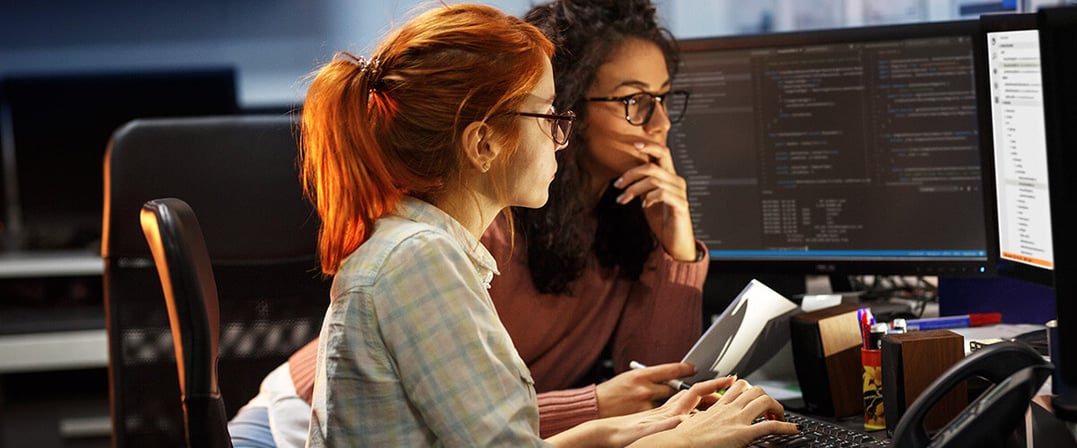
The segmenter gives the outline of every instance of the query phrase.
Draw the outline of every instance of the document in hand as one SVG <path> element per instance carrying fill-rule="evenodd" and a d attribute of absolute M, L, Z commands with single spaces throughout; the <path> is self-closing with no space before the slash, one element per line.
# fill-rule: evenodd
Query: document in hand
<path fill-rule="evenodd" d="M 683 360 L 696 366 L 699 373 L 687 380 L 691 383 L 733 374 L 743 377 L 769 360 L 789 339 L 789 317 L 801 311 L 796 304 L 757 280 L 752 279 L 747 285 L 712 324 L 690 350 Z"/>

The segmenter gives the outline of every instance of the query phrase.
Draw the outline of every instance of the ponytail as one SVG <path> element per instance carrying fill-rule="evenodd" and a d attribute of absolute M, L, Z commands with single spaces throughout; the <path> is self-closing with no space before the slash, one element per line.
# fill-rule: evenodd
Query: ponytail
<path fill-rule="evenodd" d="M 339 252 L 331 250 L 327 245 L 342 245 L 353 250 L 366 238 L 374 220 L 399 203 L 401 194 L 395 187 L 372 131 L 370 108 L 371 71 L 362 69 L 364 65 L 348 54 L 341 53 L 319 71 L 313 80 L 304 104 L 301 132 L 301 146 L 305 162 L 302 166 L 305 193 L 313 201 L 322 217 L 322 225 L 319 231 L 319 246 L 323 266 L 337 266 L 342 262 Z M 328 235 L 339 235 L 343 239 L 327 238 Z"/>
<path fill-rule="evenodd" d="M 553 54 L 553 46 L 537 28 L 491 7 L 479 5 L 458 5 L 439 8 L 420 15 L 384 41 L 369 60 L 341 53 L 315 73 L 304 104 L 300 131 L 301 171 L 305 194 L 313 202 L 322 222 L 318 243 L 323 273 L 331 275 L 370 235 L 374 221 L 398 208 L 405 193 L 429 201 L 450 185 L 465 184 L 466 160 L 459 146 L 459 137 L 467 125 L 477 121 L 489 123 L 511 153 L 519 143 L 514 120 L 499 113 L 516 110 L 540 79 L 545 60 Z"/>

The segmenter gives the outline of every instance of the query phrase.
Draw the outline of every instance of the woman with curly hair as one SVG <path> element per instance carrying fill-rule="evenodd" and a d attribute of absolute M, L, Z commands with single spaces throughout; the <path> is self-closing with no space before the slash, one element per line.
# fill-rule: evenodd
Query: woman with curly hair
<path fill-rule="evenodd" d="M 565 388 L 595 378 L 594 367 L 604 357 L 612 360 L 613 372 L 625 372 L 631 359 L 652 365 L 679 360 L 701 334 L 701 296 L 709 262 L 705 246 L 696 240 L 690 220 L 685 180 L 677 174 L 666 141 L 672 123 L 682 115 L 688 94 L 673 89 L 677 58 L 673 36 L 658 24 L 654 6 L 647 0 L 559 0 L 533 8 L 524 18 L 547 34 L 556 45 L 553 66 L 558 91 L 554 103 L 559 108 L 572 108 L 577 114 L 572 142 L 558 154 L 559 169 L 550 191 L 552 200 L 538 209 L 513 208 L 517 232 L 512 260 L 505 263 L 504 274 L 490 292 L 515 311 L 501 316 L 522 352 L 541 354 L 530 360 L 531 365 L 556 365 L 556 369 L 538 380 L 547 389 Z M 648 385 L 654 401 L 672 393 L 660 382 Z M 610 396 L 632 396 L 628 387 Z M 604 400 L 601 383 L 598 390 L 600 411 Z M 631 406 L 647 406 L 646 402 L 636 401 Z"/>

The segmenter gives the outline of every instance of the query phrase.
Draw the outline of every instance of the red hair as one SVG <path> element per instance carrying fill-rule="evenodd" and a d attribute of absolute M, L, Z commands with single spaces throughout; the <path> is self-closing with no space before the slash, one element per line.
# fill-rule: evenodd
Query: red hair
<path fill-rule="evenodd" d="M 459 143 L 463 131 L 471 122 L 485 122 L 494 130 L 493 135 L 511 153 L 518 145 L 517 121 L 503 112 L 516 111 L 540 80 L 545 62 L 553 53 L 553 45 L 536 27 L 491 7 L 479 5 L 451 5 L 424 12 L 384 39 L 369 61 L 342 53 L 316 72 L 304 102 L 301 129 L 301 171 L 306 195 L 312 200 L 320 216 L 319 248 L 323 273 L 333 275 L 346 257 L 368 238 L 374 221 L 396 209 L 405 193 L 430 201 L 447 187 L 464 184 L 467 161 Z"/>

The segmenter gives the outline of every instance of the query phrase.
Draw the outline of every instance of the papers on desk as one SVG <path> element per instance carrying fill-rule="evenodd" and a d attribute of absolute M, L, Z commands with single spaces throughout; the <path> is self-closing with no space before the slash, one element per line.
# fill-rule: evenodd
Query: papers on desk
<path fill-rule="evenodd" d="M 965 345 L 965 355 L 971 354 L 970 341 L 976 340 L 997 339 L 1008 340 L 1025 333 L 1038 330 L 1045 330 L 1045 325 L 1029 324 L 999 324 L 993 325 L 977 327 L 955 328 L 949 330 L 964 337 Z"/>
<path fill-rule="evenodd" d="M 696 366 L 699 372 L 687 381 L 695 382 L 732 374 L 745 376 L 768 360 L 789 340 L 789 327 L 788 318 L 799 311 L 798 306 L 762 283 L 753 279 L 748 284 L 713 323 L 682 360 Z"/>
<path fill-rule="evenodd" d="M 1009 340 L 1023 334 L 1034 331 L 1046 331 L 1045 325 L 1031 324 L 998 324 L 979 327 L 955 328 L 949 330 L 964 336 L 964 344 L 965 354 L 968 355 L 971 353 L 970 341 L 981 341 L 1001 339 L 1002 340 Z M 1052 395 L 1052 381 L 1048 380 L 1043 383 L 1037 395 Z"/>

